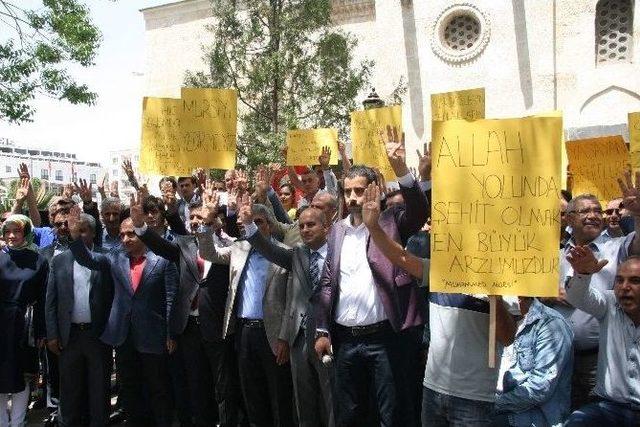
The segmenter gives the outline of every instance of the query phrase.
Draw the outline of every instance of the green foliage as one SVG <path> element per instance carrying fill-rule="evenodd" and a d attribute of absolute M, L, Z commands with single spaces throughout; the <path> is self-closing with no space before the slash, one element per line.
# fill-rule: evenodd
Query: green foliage
<path fill-rule="evenodd" d="M 36 198 L 36 202 L 39 210 L 46 210 L 50 201 L 55 194 L 55 193 L 50 190 L 45 182 L 37 178 L 31 178 L 31 183 Z M 14 179 L 6 184 L 0 185 L 0 196 L 2 196 L 0 202 L 0 214 L 11 210 L 14 202 L 19 179 Z M 24 207 L 26 210 L 26 203 Z"/>
<path fill-rule="evenodd" d="M 210 72 L 186 72 L 185 81 L 186 86 L 235 88 L 238 92 L 240 130 L 238 140 L 239 154 L 245 158 L 249 167 L 277 160 L 287 129 L 313 127 L 337 127 L 342 137 L 346 136 L 349 123 L 349 112 L 357 108 L 356 96 L 367 87 L 373 65 L 370 60 L 355 64 L 351 54 L 356 44 L 355 38 L 330 26 L 331 0 L 253 0 L 249 2 L 239 2 L 232 0 L 212 0 L 212 10 L 217 24 L 207 27 L 214 35 L 214 43 L 205 49 L 205 58 Z"/>
<path fill-rule="evenodd" d="M 0 41 L 0 119 L 18 123 L 32 120 L 34 112 L 32 101 L 37 94 L 41 94 L 76 104 L 93 104 L 98 96 L 85 85 L 77 83 L 67 70 L 69 66 L 78 65 L 85 67 L 92 65 L 101 40 L 101 34 L 91 21 L 88 7 L 76 0 L 42 0 L 43 7 L 37 10 L 25 9 L 17 4 L 21 3 L 0 0 L 0 20 L 4 29 L 10 35 Z"/>

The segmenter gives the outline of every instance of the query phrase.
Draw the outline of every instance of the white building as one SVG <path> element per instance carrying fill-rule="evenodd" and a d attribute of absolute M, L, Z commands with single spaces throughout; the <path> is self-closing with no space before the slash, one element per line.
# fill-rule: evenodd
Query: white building
<path fill-rule="evenodd" d="M 83 178 L 95 186 L 102 173 L 102 168 L 99 163 L 85 162 L 77 159 L 76 154 L 50 150 L 19 144 L 5 138 L 0 138 L 0 180 L 10 180 L 18 177 L 18 165 L 25 162 L 32 177 L 47 181 L 54 189 L 65 184 Z"/>
<path fill-rule="evenodd" d="M 409 84 L 403 107 L 404 126 L 408 143 L 415 146 L 430 139 L 431 127 L 430 94 L 476 87 L 486 87 L 486 114 L 488 118 L 519 117 L 558 109 L 564 111 L 564 124 L 568 139 L 618 133 L 628 138 L 627 112 L 640 110 L 640 6 L 631 0 L 333 0 L 333 23 L 359 40 L 355 60 L 372 59 L 376 64 L 372 84 L 382 97 L 388 95 L 403 76 Z M 185 0 L 142 10 L 146 27 L 146 95 L 178 97 L 185 70 L 206 70 L 202 49 L 212 36 L 204 27 L 212 22 L 210 0 Z"/>
<path fill-rule="evenodd" d="M 114 182 L 118 182 L 118 186 L 120 197 L 127 200 L 135 191 L 128 181 L 127 177 L 122 168 L 123 162 L 126 160 L 131 162 L 134 170 L 137 172 L 139 160 L 139 149 L 122 149 L 109 152 L 109 163 L 107 167 L 108 179 L 109 184 Z M 140 176 L 137 176 L 138 180 L 140 181 Z M 139 183 L 144 185 L 144 182 Z"/>

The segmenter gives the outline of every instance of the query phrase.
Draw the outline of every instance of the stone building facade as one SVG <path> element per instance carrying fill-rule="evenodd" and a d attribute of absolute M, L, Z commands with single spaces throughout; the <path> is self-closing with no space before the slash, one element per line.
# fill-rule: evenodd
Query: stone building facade
<path fill-rule="evenodd" d="M 431 128 L 430 94 L 476 87 L 486 87 L 486 117 L 491 118 L 518 117 L 559 109 L 563 111 L 567 139 L 620 133 L 628 140 L 627 112 L 640 110 L 640 7 L 632 0 L 333 0 L 333 24 L 357 37 L 356 59 L 371 59 L 376 62 L 372 82 L 380 96 L 388 95 L 403 76 L 408 88 L 403 105 L 403 117 L 408 143 L 415 146 L 429 139 Z M 209 42 L 211 36 L 204 26 L 212 24 L 210 0 L 185 0 L 142 10 L 146 27 L 146 95 L 178 97 L 185 70 L 204 69 L 202 47 Z"/>

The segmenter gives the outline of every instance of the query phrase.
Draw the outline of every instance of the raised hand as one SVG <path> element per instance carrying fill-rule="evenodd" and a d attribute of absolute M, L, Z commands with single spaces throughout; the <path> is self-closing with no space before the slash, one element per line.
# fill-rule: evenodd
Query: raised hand
<path fill-rule="evenodd" d="M 234 190 L 236 191 L 238 196 L 242 196 L 248 187 L 248 180 L 247 176 L 246 171 L 237 168 L 234 180 Z"/>
<path fill-rule="evenodd" d="M 139 197 L 144 201 L 150 194 L 146 183 L 139 187 L 138 192 Z"/>
<path fill-rule="evenodd" d="M 197 168 L 195 172 L 197 178 L 198 184 L 201 189 L 204 189 L 206 185 L 207 181 L 207 174 L 203 168 Z"/>
<path fill-rule="evenodd" d="M 113 197 L 119 197 L 119 185 L 117 180 L 110 184 L 110 196 Z"/>
<path fill-rule="evenodd" d="M 387 191 L 386 181 L 384 176 L 378 168 L 374 168 L 374 171 L 376 174 L 378 185 L 380 195 L 384 195 L 388 192 Z"/>
<path fill-rule="evenodd" d="M 605 259 L 601 260 L 597 260 L 592 251 L 588 246 L 576 246 L 571 249 L 567 257 L 567 259 L 575 271 L 580 274 L 593 274 L 599 272 L 609 261 Z"/>
<path fill-rule="evenodd" d="M 268 191 L 271 186 L 271 179 L 272 177 L 270 169 L 260 165 L 257 170 L 255 180 L 255 186 L 258 197 L 264 197 Z"/>
<path fill-rule="evenodd" d="M 423 153 L 419 153 L 421 151 L 416 149 L 419 161 L 418 166 L 419 177 L 421 181 L 427 181 L 431 180 L 431 175 L 432 163 L 430 149 L 426 142 L 423 147 Z"/>
<path fill-rule="evenodd" d="M 102 199 L 106 198 L 105 187 L 107 178 L 107 174 L 105 173 L 102 178 L 99 185 L 97 186 L 97 190 L 100 195 L 101 195 Z"/>
<path fill-rule="evenodd" d="M 396 176 L 400 177 L 409 173 L 405 160 L 405 138 L 404 131 L 400 136 L 398 133 L 398 129 L 395 127 L 387 126 L 386 138 L 382 129 L 379 133 L 381 140 L 385 145 L 388 160 Z"/>
<path fill-rule="evenodd" d="M 331 151 L 330 147 L 326 146 L 323 146 L 321 150 L 321 154 L 319 155 L 318 160 L 319 164 L 323 170 L 329 170 L 330 168 L 330 164 L 329 166 L 331 155 Z"/>
<path fill-rule="evenodd" d="M 343 158 L 346 157 L 346 146 L 343 142 L 339 141 L 338 142 L 338 149 L 340 154 Z"/>
<path fill-rule="evenodd" d="M 363 221 L 368 228 L 378 226 L 378 223 L 380 215 L 380 188 L 374 183 L 370 183 L 364 192 L 364 198 L 362 210 Z"/>
<path fill-rule="evenodd" d="M 252 204 L 252 200 L 250 196 L 245 193 L 242 197 L 241 201 L 239 205 L 238 218 L 243 224 L 247 225 L 253 222 Z"/>
<path fill-rule="evenodd" d="M 640 172 L 635 172 L 635 186 L 632 181 L 631 172 L 627 170 L 624 175 L 624 181 L 618 177 L 618 183 L 622 193 L 624 207 L 634 216 L 640 216 Z"/>
<path fill-rule="evenodd" d="M 176 191 L 172 185 L 170 181 L 164 181 L 161 185 L 160 189 L 163 202 L 167 211 L 173 211 L 177 210 L 177 204 Z"/>
<path fill-rule="evenodd" d="M 82 212 L 78 205 L 73 205 L 70 209 L 70 211 L 67 217 L 67 224 L 71 238 L 74 240 L 80 237 L 80 225 L 81 223 L 80 216 Z"/>
<path fill-rule="evenodd" d="M 30 189 L 30 178 L 23 177 L 19 181 L 15 196 L 16 203 L 22 205 L 26 199 L 29 193 Z"/>
<path fill-rule="evenodd" d="M 214 223 L 217 216 L 220 201 L 220 197 L 217 191 L 215 191 L 213 187 L 213 183 L 209 183 L 203 195 L 203 216 L 205 217 L 204 224 L 210 224 Z"/>
<path fill-rule="evenodd" d="M 80 197 L 83 203 L 87 203 L 87 204 L 92 202 L 92 183 L 87 185 L 87 181 L 84 179 L 79 179 L 78 182 L 73 183 L 75 193 L 79 194 Z"/>
<path fill-rule="evenodd" d="M 30 179 L 30 174 L 26 163 L 20 163 L 18 168 L 19 176 L 21 179 L 24 178 Z"/>
<path fill-rule="evenodd" d="M 139 184 L 136 177 L 130 160 L 128 159 L 124 159 L 122 164 L 122 168 L 128 180 L 135 189 L 138 190 L 139 188 Z"/>
<path fill-rule="evenodd" d="M 140 194 L 136 195 L 137 194 L 131 194 L 130 199 L 130 217 L 135 228 L 142 228 L 145 224 L 145 216 L 142 204 L 142 199 Z"/>

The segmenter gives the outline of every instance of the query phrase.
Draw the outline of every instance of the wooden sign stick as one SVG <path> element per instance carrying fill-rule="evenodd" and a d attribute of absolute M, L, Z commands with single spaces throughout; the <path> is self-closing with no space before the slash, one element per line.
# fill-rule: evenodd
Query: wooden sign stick
<path fill-rule="evenodd" d="M 492 369 L 496 367 L 496 327 L 497 305 L 497 296 L 491 294 L 489 297 L 490 310 L 489 329 L 488 358 L 488 367 Z"/>

